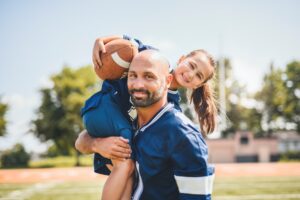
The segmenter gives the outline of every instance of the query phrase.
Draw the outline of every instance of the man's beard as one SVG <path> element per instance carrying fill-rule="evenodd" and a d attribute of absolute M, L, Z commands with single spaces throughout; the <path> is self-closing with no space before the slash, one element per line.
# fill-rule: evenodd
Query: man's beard
<path fill-rule="evenodd" d="M 149 106 L 152 105 L 157 102 L 161 99 L 162 99 L 163 95 L 163 88 L 162 86 L 159 90 L 152 93 L 147 90 L 143 89 L 135 89 L 129 90 L 130 96 L 131 96 L 131 100 L 134 106 L 137 107 L 142 107 L 144 108 Z M 147 95 L 146 96 L 145 98 L 138 98 L 134 97 L 134 92 L 142 92 Z"/>

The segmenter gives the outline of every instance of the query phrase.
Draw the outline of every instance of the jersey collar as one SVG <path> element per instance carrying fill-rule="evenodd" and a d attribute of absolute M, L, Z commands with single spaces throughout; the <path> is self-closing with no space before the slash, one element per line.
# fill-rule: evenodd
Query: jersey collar
<path fill-rule="evenodd" d="M 142 132 L 144 132 L 147 128 L 153 124 L 163 116 L 163 114 L 167 112 L 169 110 L 175 106 L 171 103 L 169 103 L 165 105 L 161 110 L 157 112 L 151 120 L 139 129 Z"/>

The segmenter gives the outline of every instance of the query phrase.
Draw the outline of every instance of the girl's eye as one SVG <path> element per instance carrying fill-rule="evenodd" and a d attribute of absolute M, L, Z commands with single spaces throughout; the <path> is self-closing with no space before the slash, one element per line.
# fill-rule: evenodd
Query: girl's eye
<path fill-rule="evenodd" d="M 193 65 L 189 64 L 190 67 L 193 71 L 195 67 Z"/>

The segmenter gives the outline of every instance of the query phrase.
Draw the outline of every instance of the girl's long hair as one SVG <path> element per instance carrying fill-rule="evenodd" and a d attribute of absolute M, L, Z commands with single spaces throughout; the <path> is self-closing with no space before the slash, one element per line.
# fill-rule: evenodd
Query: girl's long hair
<path fill-rule="evenodd" d="M 201 132 L 205 135 L 211 133 L 215 130 L 217 121 L 217 108 L 213 90 L 208 82 L 209 80 L 213 78 L 214 74 L 214 71 L 205 81 L 203 85 L 193 90 L 190 99 L 193 102 L 195 110 L 197 114 L 200 125 Z M 198 49 L 200 50 L 195 50 L 188 54 L 187 57 L 197 55 L 195 54 L 201 53 L 207 56 L 210 64 L 214 69 L 215 72 L 215 62 L 212 56 L 205 51 L 206 50 Z"/>

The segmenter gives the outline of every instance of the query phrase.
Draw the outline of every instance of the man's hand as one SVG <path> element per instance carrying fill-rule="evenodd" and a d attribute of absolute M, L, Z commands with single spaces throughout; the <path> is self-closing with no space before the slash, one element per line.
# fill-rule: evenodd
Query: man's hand
<path fill-rule="evenodd" d="M 117 137 L 97 138 L 92 138 L 85 129 L 79 135 L 76 141 L 75 145 L 76 149 L 82 153 L 86 154 L 93 153 L 98 153 L 103 156 L 110 159 L 114 159 L 123 160 L 130 157 L 131 151 L 130 144 L 129 146 L 128 140 L 121 137 Z"/>
<path fill-rule="evenodd" d="M 131 149 L 127 139 L 125 139 L 121 137 L 109 137 L 105 138 L 94 138 L 92 144 L 93 153 L 94 152 L 96 152 L 100 154 L 104 157 L 111 159 L 121 160 L 125 160 L 125 159 L 130 157 L 131 155 Z"/>

